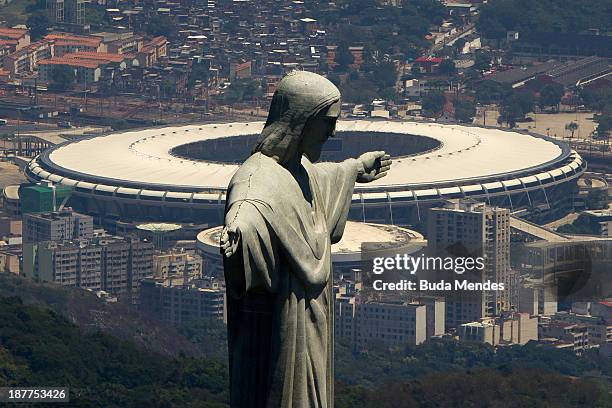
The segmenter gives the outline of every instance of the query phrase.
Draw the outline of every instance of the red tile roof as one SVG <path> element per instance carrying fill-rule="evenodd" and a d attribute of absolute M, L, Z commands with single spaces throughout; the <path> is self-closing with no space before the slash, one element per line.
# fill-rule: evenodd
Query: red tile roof
<path fill-rule="evenodd" d="M 0 37 L 2 37 L 17 40 L 27 34 L 28 30 L 26 29 L 8 28 L 4 27 L 0 27 Z"/>
<path fill-rule="evenodd" d="M 45 35 L 45 39 L 51 40 L 55 41 L 56 45 L 81 45 L 91 47 L 98 47 L 102 41 L 102 38 L 99 37 L 74 35 L 65 33 L 53 33 L 46 36 Z"/>

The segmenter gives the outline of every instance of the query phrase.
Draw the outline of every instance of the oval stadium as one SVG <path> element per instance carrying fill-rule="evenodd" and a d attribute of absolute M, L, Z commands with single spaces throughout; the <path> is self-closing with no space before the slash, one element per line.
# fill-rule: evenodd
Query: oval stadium
<path fill-rule="evenodd" d="M 322 160 L 339 161 L 372 150 L 385 150 L 393 157 L 394 163 L 388 176 L 369 184 L 356 184 L 350 216 L 353 220 L 386 224 L 415 225 L 423 221 L 428 209 L 448 199 L 469 198 L 512 209 L 515 213 L 534 218 L 555 218 L 569 210 L 579 176 L 586 170 L 586 163 L 576 152 L 557 140 L 524 132 L 471 126 L 413 122 L 349 120 L 338 122 L 336 135 L 325 144 Z M 112 230 L 130 229 L 138 222 L 162 221 L 182 223 L 184 232 L 194 236 L 204 228 L 222 223 L 226 186 L 241 162 L 247 158 L 264 122 L 179 126 L 119 132 L 70 141 L 51 148 L 31 161 L 25 171 L 28 178 L 35 182 L 46 180 L 71 187 L 73 191 L 69 205 L 81 212 L 95 216 L 99 223 Z"/>

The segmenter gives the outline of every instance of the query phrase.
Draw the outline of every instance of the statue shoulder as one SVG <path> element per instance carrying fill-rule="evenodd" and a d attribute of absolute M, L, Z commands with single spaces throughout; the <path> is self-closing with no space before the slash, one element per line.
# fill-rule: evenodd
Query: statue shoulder
<path fill-rule="evenodd" d="M 258 152 L 252 155 L 241 165 L 232 178 L 228 186 L 230 201 L 238 199 L 258 199 L 267 202 L 273 201 L 279 194 L 285 184 L 290 181 L 290 173 L 280 165 L 273 159 Z"/>

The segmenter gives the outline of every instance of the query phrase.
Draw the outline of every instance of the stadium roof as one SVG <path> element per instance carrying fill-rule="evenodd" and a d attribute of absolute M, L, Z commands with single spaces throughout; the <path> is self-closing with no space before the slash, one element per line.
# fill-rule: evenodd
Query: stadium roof
<path fill-rule="evenodd" d="M 195 142 L 241 135 L 254 135 L 260 133 L 264 122 L 198 125 L 146 129 L 92 137 L 68 142 L 47 151 L 29 167 L 41 178 L 53 177 L 53 181 L 74 185 L 79 181 L 102 185 L 155 190 L 188 191 L 224 191 L 238 166 L 233 164 L 191 160 L 174 156 L 169 152 L 175 147 Z M 475 181 L 479 183 L 508 178 L 514 175 L 521 177 L 568 157 L 571 152 L 564 145 L 549 139 L 515 131 L 464 126 L 427 123 L 355 120 L 338 122 L 337 130 L 339 135 L 346 131 L 373 133 L 390 133 L 428 136 L 440 141 L 440 147 L 431 151 L 407 157 L 396 158 L 388 176 L 369 184 L 358 185 L 356 190 L 389 190 L 402 186 L 421 186 L 442 187 L 446 184 L 456 185 L 460 181 Z"/>

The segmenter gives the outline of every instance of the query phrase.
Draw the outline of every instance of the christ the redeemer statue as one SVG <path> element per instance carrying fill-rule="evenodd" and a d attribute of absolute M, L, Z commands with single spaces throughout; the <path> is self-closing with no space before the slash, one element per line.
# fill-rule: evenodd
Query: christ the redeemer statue
<path fill-rule="evenodd" d="M 226 281 L 230 380 L 230 407 L 235 408 L 333 408 L 333 317 L 334 307 L 331 245 L 341 239 L 348 214 L 355 182 L 366 183 L 385 176 L 392 163 L 383 151 L 365 153 L 357 159 L 349 159 L 339 163 L 318 163 L 324 141 L 334 135 L 341 104 L 339 90 L 324 77 L 309 72 L 295 71 L 281 80 L 273 97 L 266 124 L 251 155 L 237 171 L 230 182 L 226 199 L 225 226 L 221 239 Z"/>

